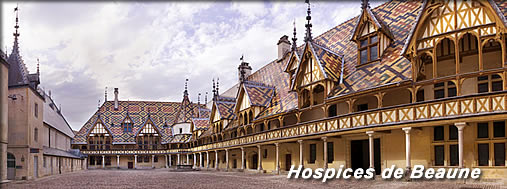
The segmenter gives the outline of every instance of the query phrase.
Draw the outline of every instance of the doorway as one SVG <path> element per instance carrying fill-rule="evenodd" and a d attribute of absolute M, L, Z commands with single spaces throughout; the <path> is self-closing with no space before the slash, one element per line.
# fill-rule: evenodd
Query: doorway
<path fill-rule="evenodd" d="M 285 171 L 290 171 L 290 169 L 292 165 L 291 154 L 286 154 L 285 157 Z"/>
<path fill-rule="evenodd" d="M 38 156 L 34 156 L 34 177 L 37 178 L 38 178 Z"/>
<path fill-rule="evenodd" d="M 134 165 L 134 162 L 128 162 L 128 169 L 133 169 Z"/>
<path fill-rule="evenodd" d="M 356 169 L 361 168 L 365 170 L 369 168 L 369 141 L 367 140 L 355 140 L 351 141 L 351 161 L 352 169 Z M 381 168 L 380 139 L 374 139 L 374 166 L 376 174 L 378 176 L 381 172 Z"/>
<path fill-rule="evenodd" d="M 252 157 L 252 165 L 251 169 L 257 169 L 258 167 L 258 156 L 257 154 L 253 154 Z"/>

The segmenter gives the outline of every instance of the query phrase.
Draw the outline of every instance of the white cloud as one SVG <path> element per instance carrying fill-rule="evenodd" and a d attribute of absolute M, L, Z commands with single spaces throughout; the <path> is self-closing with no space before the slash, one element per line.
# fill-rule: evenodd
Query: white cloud
<path fill-rule="evenodd" d="M 169 3 L 95 2 L 85 3 L 25 2 L 20 4 L 20 32 L 21 52 L 30 71 L 35 71 L 36 59 L 41 59 L 42 85 L 46 90 L 51 89 L 56 102 L 62 104 L 64 113 L 74 129 L 79 129 L 96 108 L 98 99 L 102 100 L 104 87 L 108 85 L 111 95 L 114 87 L 120 88 L 120 100 L 148 100 L 181 101 L 184 79 L 190 78 L 189 87 L 191 99 L 196 100 L 199 92 L 211 91 L 211 78 L 220 76 L 221 92 L 234 85 L 237 80 L 237 66 L 242 53 L 255 71 L 277 57 L 276 44 L 281 35 L 288 35 L 292 38 L 293 20 L 296 19 L 298 45 L 303 44 L 306 4 L 298 2 L 230 2 Z M 313 37 L 317 36 L 344 21 L 360 13 L 360 3 L 342 2 L 314 2 L 312 7 Z M 2 2 L 2 47 L 12 48 L 14 17 L 13 9 L 17 4 Z M 379 2 L 372 2 L 372 6 L 377 6 Z"/>

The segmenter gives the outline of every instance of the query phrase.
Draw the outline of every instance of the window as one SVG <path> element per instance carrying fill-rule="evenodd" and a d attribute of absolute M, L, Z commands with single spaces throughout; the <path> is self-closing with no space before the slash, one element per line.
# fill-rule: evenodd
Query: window
<path fill-rule="evenodd" d="M 47 162 L 47 157 L 43 157 L 43 167 L 46 168 L 46 163 L 47 165 L 46 160 Z"/>
<path fill-rule="evenodd" d="M 34 105 L 34 115 L 37 119 L 38 117 L 38 105 L 36 102 Z"/>
<path fill-rule="evenodd" d="M 181 134 L 183 132 L 182 128 L 179 128 L 179 133 Z"/>
<path fill-rule="evenodd" d="M 434 99 L 438 99 L 446 97 L 453 97 L 457 95 L 457 91 L 454 82 L 450 81 L 446 82 L 443 82 L 434 84 Z"/>
<path fill-rule="evenodd" d="M 268 150 L 266 149 L 264 149 L 263 158 L 266 159 L 268 155 Z"/>
<path fill-rule="evenodd" d="M 131 120 L 127 118 L 127 120 L 126 118 L 122 126 L 123 128 L 123 132 L 132 132 L 132 128 L 133 124 Z"/>
<path fill-rule="evenodd" d="M 505 166 L 505 143 L 494 143 L 494 165 L 497 166 Z"/>
<path fill-rule="evenodd" d="M 434 141 L 439 141 L 444 140 L 444 127 L 442 126 L 435 126 L 434 129 Z"/>
<path fill-rule="evenodd" d="M 34 141 L 37 142 L 38 140 L 38 128 L 35 128 L 34 131 Z"/>
<path fill-rule="evenodd" d="M 435 163 L 435 166 L 444 166 L 444 145 L 436 145 L 438 146 L 434 146 Z"/>
<path fill-rule="evenodd" d="M 417 91 L 416 96 L 416 100 L 417 102 L 421 102 L 425 100 L 424 91 L 424 89 L 420 89 L 422 90 Z"/>
<path fill-rule="evenodd" d="M 482 166 L 505 166 L 505 154 L 506 152 L 505 145 L 507 141 L 505 130 L 505 121 L 493 121 L 491 122 L 477 123 L 477 138 L 476 142 L 477 146 L 477 154 L 478 156 L 477 165 Z"/>
<path fill-rule="evenodd" d="M 144 156 L 144 162 L 150 162 L 150 157 L 148 156 Z"/>
<path fill-rule="evenodd" d="M 337 115 L 337 106 L 338 105 L 334 104 L 330 106 L 328 110 L 328 117 L 333 117 Z"/>
<path fill-rule="evenodd" d="M 449 146 L 450 156 L 450 165 L 453 166 L 457 166 L 459 165 L 459 161 L 458 146 L 457 144 L 454 144 Z"/>
<path fill-rule="evenodd" d="M 489 156 L 489 144 L 485 143 L 487 144 L 478 144 L 478 165 L 481 166 L 488 166 Z"/>
<path fill-rule="evenodd" d="M 495 138 L 500 137 L 505 137 L 505 122 L 503 121 L 499 121 L 501 122 L 494 122 L 493 125 L 493 130 L 494 134 L 493 135 Z"/>
<path fill-rule="evenodd" d="M 154 156 L 154 162 L 158 162 L 158 156 Z"/>
<path fill-rule="evenodd" d="M 478 123 L 477 126 L 477 138 L 488 138 L 488 124 L 487 122 L 485 123 Z"/>
<path fill-rule="evenodd" d="M 316 160 L 316 144 L 310 144 L 310 158 L 309 162 L 310 164 L 314 164 Z"/>
<path fill-rule="evenodd" d="M 368 104 L 359 104 L 361 105 L 357 105 L 357 110 L 359 111 L 363 111 L 368 110 Z"/>
<path fill-rule="evenodd" d="M 143 158 L 144 157 L 140 156 L 138 157 L 137 158 L 137 163 L 142 163 L 143 162 Z"/>
<path fill-rule="evenodd" d="M 333 142 L 327 142 L 327 154 L 328 158 L 327 156 L 328 163 L 333 163 L 334 159 L 334 151 Z"/>
<path fill-rule="evenodd" d="M 498 74 L 492 74 L 494 75 L 482 76 L 478 77 L 477 80 L 477 86 L 478 93 L 484 93 L 489 92 L 502 91 L 503 89 L 503 82 L 501 78 Z"/>
<path fill-rule="evenodd" d="M 378 59 L 378 36 L 376 35 L 371 35 L 363 38 L 359 40 L 359 49 L 358 47 L 359 53 L 359 58 L 360 64 L 363 64 L 374 61 Z"/>
<path fill-rule="evenodd" d="M 458 138 L 458 131 L 456 126 L 452 125 L 450 125 L 449 128 L 449 140 L 457 140 Z"/>

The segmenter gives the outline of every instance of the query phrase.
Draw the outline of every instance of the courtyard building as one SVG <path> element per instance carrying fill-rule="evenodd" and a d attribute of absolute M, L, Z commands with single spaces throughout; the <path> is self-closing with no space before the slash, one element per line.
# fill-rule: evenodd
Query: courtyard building
<path fill-rule="evenodd" d="M 60 110 L 55 104 L 50 95 L 46 95 L 44 91 L 39 87 L 40 79 L 39 64 L 37 63 L 37 73 L 29 73 L 20 53 L 19 44 L 19 27 L 16 7 L 16 22 L 14 36 L 14 43 L 11 54 L 7 56 L 2 55 L 2 59 L 6 58 L 8 65 L 8 74 L 4 74 L 4 67 L 2 67 L 2 82 L 0 92 L 2 105 L 0 120 L 2 150 L 4 144 L 8 145 L 6 151 L 2 151 L 2 166 L 7 165 L 7 172 L 0 171 L 3 180 L 5 179 L 10 180 L 31 179 L 53 174 L 57 174 L 70 171 L 80 170 L 87 167 L 81 166 L 84 160 L 79 151 L 70 149 L 70 144 L 73 137 L 73 133 Z M 5 90 L 5 80 L 8 86 L 8 96 L 4 96 Z M 8 120 L 4 119 L 7 114 Z M 4 127 L 8 124 L 8 128 Z"/>
<path fill-rule="evenodd" d="M 98 168 L 154 168 L 187 164 L 202 170 L 247 171 L 279 174 L 289 170 L 292 165 L 315 169 L 320 168 L 374 168 L 377 175 L 383 169 L 393 165 L 410 170 L 415 165 L 436 168 L 482 168 L 482 179 L 507 179 L 506 141 L 507 99 L 507 68 L 506 64 L 507 2 L 494 0 L 486 1 L 389 1 L 375 8 L 370 7 L 368 1 L 363 1 L 359 15 L 315 37 L 312 33 L 311 8 L 306 9 L 305 37 L 302 44 L 297 46 L 296 27 L 292 39 L 283 35 L 277 43 L 278 56 L 254 73 L 243 56 L 238 67 L 238 83 L 224 92 L 220 93 L 218 81 L 213 81 L 212 101 L 206 106 L 189 102 L 186 88 L 182 103 L 168 102 L 134 102 L 114 100 L 105 102 L 74 137 L 73 147 L 88 155 L 88 166 Z"/>

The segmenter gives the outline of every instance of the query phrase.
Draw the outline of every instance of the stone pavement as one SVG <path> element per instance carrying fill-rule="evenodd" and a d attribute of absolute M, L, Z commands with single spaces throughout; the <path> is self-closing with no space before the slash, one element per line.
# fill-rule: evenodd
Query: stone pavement
<path fill-rule="evenodd" d="M 227 188 L 243 189 L 256 188 L 288 188 L 292 189 L 299 188 L 419 188 L 423 189 L 436 188 L 442 189 L 447 188 L 507 188 L 506 186 L 498 183 L 476 183 L 478 182 L 464 184 L 463 180 L 459 183 L 455 181 L 417 181 L 413 182 L 395 181 L 369 180 L 335 180 L 325 183 L 315 180 L 287 179 L 285 175 L 255 174 L 251 173 L 231 172 L 198 171 L 188 172 L 169 172 L 168 169 L 158 169 L 154 170 L 89 170 L 70 173 L 62 175 L 56 175 L 28 181 L 16 181 L 1 186 L 1 188 L 27 188 L 31 189 L 40 188 L 56 188 L 60 189 L 69 188 L 173 188 L 204 188 L 209 189 L 218 188 L 222 189 Z"/>

